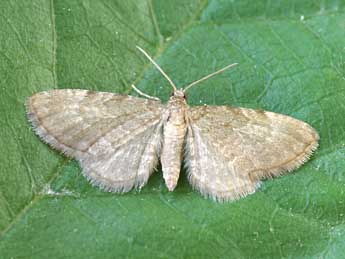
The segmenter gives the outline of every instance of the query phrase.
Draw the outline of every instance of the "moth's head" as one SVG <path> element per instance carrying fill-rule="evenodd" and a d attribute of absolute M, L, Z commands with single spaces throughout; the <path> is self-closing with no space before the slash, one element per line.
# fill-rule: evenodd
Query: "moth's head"
<path fill-rule="evenodd" d="M 179 100 L 185 102 L 186 102 L 186 96 L 183 89 L 177 89 L 173 91 L 171 95 L 170 100 Z"/>
<path fill-rule="evenodd" d="M 178 89 L 174 91 L 172 95 L 176 97 L 185 98 L 185 94 L 183 89 Z"/>

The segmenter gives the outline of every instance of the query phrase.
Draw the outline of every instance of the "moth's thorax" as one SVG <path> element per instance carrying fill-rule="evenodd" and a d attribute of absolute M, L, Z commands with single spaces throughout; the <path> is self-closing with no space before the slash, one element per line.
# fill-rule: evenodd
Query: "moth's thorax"
<path fill-rule="evenodd" d="M 182 96 L 175 95 L 171 96 L 167 105 L 168 117 L 168 122 L 173 123 L 171 124 L 178 125 L 185 124 L 185 119 L 186 113 L 188 106 L 184 95 Z"/>
<path fill-rule="evenodd" d="M 179 92 L 175 91 L 174 95 L 170 99 L 167 105 L 166 112 L 166 117 L 164 122 L 163 135 L 163 147 L 161 157 L 161 161 L 164 179 L 167 186 L 171 192 L 176 186 L 179 176 L 181 165 L 183 148 L 184 138 L 186 133 L 187 127 L 186 118 L 187 104 L 184 95 Z"/>

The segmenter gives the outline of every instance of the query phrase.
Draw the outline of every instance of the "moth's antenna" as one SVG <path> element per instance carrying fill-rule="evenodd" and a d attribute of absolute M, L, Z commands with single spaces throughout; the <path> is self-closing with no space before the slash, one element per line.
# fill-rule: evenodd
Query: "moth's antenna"
<path fill-rule="evenodd" d="M 150 61 L 150 62 L 154 64 L 155 66 L 160 72 L 169 82 L 172 87 L 173 87 L 174 91 L 177 91 L 177 89 L 174 83 L 173 82 L 168 76 L 160 67 L 143 49 L 138 46 L 135 47 L 142 52 Z"/>
<path fill-rule="evenodd" d="M 232 64 L 231 64 L 221 69 L 206 76 L 200 79 L 193 82 L 184 88 L 183 92 L 186 92 L 188 89 L 197 84 L 214 76 L 225 71 L 226 70 L 234 66 L 238 65 L 238 63 L 234 63 Z"/>

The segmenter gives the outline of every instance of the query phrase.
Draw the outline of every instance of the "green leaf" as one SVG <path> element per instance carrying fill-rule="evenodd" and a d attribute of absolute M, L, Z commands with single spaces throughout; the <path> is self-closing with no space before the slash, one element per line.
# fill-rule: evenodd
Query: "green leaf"
<path fill-rule="evenodd" d="M 332 0 L 274 1 L 265 0 L 221 1 L 162 1 L 155 0 L 127 1 L 40 1 L 4 1 L 0 3 L 0 119 L 0 165 L 0 258 L 150 258 L 154 257 L 173 258 L 282 258 L 340 258 L 345 252 L 344 234 L 345 194 L 345 116 L 345 2 Z M 254 194 L 235 202 L 219 204 L 203 198 L 191 188 L 183 171 L 176 191 L 169 193 L 165 187 L 160 170 L 151 177 L 147 186 L 140 192 L 134 191 L 124 195 L 105 193 L 90 185 L 81 174 L 78 164 L 53 151 L 35 136 L 26 120 L 24 105 L 26 98 L 35 92 L 55 88 L 80 88 L 133 94 L 129 84 L 134 83 L 145 93 L 167 100 L 172 89 L 165 80 L 136 49 L 136 44 L 147 50 L 180 87 L 230 63 L 237 62 L 239 66 L 193 88 L 188 94 L 189 105 L 210 104 L 223 104 L 269 110 L 289 115 L 307 122 L 317 129 L 321 136 L 320 147 L 311 160 L 293 174 L 264 182 L 262 188 Z"/>

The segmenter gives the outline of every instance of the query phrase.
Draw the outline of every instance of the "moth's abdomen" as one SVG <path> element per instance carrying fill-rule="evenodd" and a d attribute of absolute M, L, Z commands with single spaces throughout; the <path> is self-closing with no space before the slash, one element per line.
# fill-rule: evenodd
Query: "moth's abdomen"
<path fill-rule="evenodd" d="M 169 191 L 173 191 L 177 184 L 180 172 L 182 157 L 184 139 L 186 132 L 186 125 L 184 117 L 184 111 L 179 114 L 173 114 L 165 124 L 164 128 L 163 139 L 163 147 L 161 155 L 161 160 L 163 175 L 166 185 Z"/>

